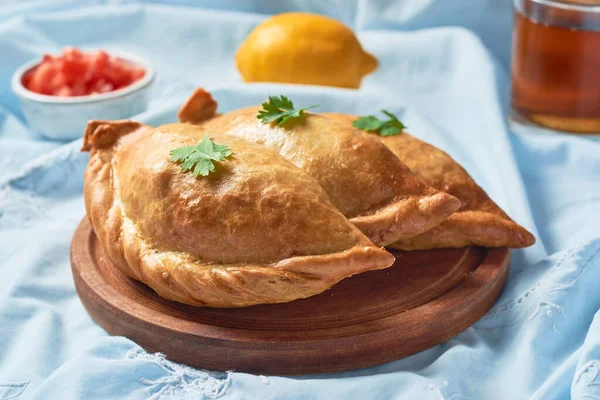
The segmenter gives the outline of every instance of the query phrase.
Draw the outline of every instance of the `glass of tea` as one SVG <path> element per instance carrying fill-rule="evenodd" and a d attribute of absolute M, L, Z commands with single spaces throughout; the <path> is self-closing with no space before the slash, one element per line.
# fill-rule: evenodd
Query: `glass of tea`
<path fill-rule="evenodd" d="M 515 23 L 513 37 L 512 68 L 512 120 L 518 124 L 535 125 L 557 131 L 575 133 L 600 134 L 600 0 L 514 0 L 515 10 Z"/>

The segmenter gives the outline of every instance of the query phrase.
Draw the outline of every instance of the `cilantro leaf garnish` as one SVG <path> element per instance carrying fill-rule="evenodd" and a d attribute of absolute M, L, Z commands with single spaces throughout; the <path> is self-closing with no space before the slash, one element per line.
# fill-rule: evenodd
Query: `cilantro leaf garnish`
<path fill-rule="evenodd" d="M 185 172 L 191 170 L 195 177 L 202 176 L 207 176 L 216 169 L 213 161 L 222 161 L 227 157 L 229 157 L 232 153 L 228 146 L 214 143 L 206 133 L 204 139 L 198 145 L 181 147 L 170 151 L 170 160 L 174 162 L 181 162 L 181 171 Z"/>
<path fill-rule="evenodd" d="M 376 132 L 381 136 L 388 136 L 400 134 L 406 127 L 394 114 L 382 109 L 381 111 L 391 119 L 385 120 L 381 120 L 372 115 L 360 117 L 352 122 L 352 125 L 356 128 L 372 132 Z"/>
<path fill-rule="evenodd" d="M 259 110 L 257 118 L 261 120 L 264 123 L 270 123 L 276 121 L 280 126 L 290 119 L 300 117 L 304 111 L 313 108 L 320 106 L 318 105 L 314 105 L 296 110 L 291 100 L 285 96 L 281 95 L 282 96 L 269 96 L 269 101 L 262 103 L 263 109 Z"/>

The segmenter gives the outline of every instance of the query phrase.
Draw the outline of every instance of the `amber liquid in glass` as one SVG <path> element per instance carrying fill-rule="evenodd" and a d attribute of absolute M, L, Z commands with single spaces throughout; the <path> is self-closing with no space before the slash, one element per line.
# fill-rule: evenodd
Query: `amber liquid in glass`
<path fill-rule="evenodd" d="M 562 131 L 580 133 L 600 133 L 600 31 L 578 30 L 567 27 L 569 15 L 565 14 L 562 26 L 543 24 L 527 17 L 516 10 L 512 69 L 512 109 L 517 118 L 523 118 L 536 124 Z M 560 9 L 553 16 L 554 21 L 561 21 Z"/>

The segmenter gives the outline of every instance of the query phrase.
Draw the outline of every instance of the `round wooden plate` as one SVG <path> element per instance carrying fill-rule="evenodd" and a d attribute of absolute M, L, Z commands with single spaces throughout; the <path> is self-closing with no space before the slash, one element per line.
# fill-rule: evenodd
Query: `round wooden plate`
<path fill-rule="evenodd" d="M 479 248 L 447 249 L 412 252 L 396 252 L 397 262 L 388 269 L 363 273 L 342 281 L 328 291 L 313 297 L 284 304 L 263 305 L 237 309 L 198 308 L 164 300 L 148 287 L 126 277 L 106 258 L 86 217 L 74 235 L 71 250 L 72 270 L 77 291 L 85 307 L 94 320 L 111 334 L 126 336 L 152 352 L 162 352 L 171 360 L 201 368 L 222 371 L 231 370 L 260 374 L 289 375 L 336 372 L 375 365 L 411 355 L 445 341 L 461 332 L 479 319 L 493 304 L 501 292 L 508 274 L 510 251 L 505 248 L 491 249 Z"/>

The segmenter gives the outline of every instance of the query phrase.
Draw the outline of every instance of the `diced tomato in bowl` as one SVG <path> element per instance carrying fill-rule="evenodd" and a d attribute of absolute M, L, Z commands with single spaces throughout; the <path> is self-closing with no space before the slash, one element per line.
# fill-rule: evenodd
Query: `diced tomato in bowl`
<path fill-rule="evenodd" d="M 145 70 L 125 60 L 112 56 L 102 50 L 85 53 L 73 47 L 66 47 L 60 55 L 56 56 L 46 54 L 42 58 L 41 63 L 23 76 L 22 84 L 29 90 L 39 94 L 66 97 L 92 95 L 122 89 L 143 78 L 146 74 Z"/>
<path fill-rule="evenodd" d="M 113 120 L 129 118 L 147 109 L 150 98 L 151 85 L 154 79 L 154 70 L 147 61 L 133 54 L 100 50 L 90 51 L 82 51 L 73 47 L 67 47 L 58 55 L 45 54 L 42 58 L 22 65 L 14 72 L 11 83 L 12 89 L 19 99 L 28 124 L 33 130 L 53 139 L 69 140 L 81 137 L 88 120 L 93 119 Z"/>

